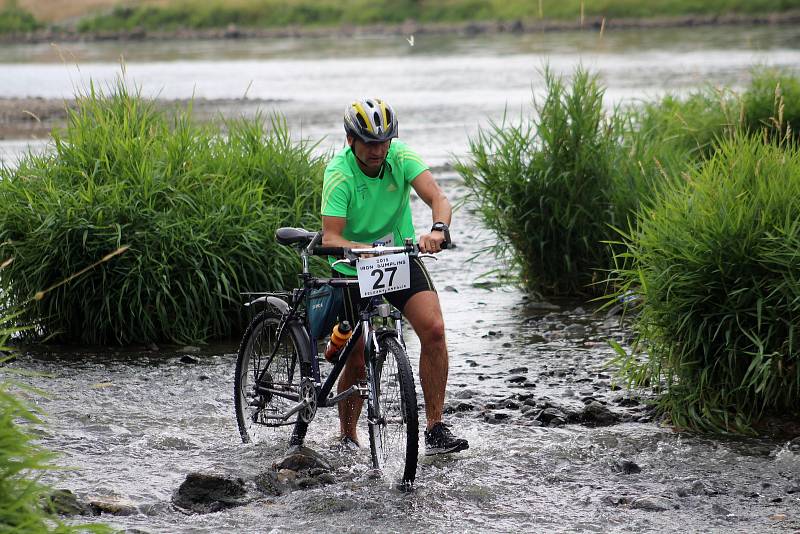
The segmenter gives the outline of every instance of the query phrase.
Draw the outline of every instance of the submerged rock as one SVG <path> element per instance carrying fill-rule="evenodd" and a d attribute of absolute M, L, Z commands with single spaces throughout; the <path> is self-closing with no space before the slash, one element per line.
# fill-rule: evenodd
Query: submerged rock
<path fill-rule="evenodd" d="M 301 446 L 290 448 L 285 457 L 273 466 L 277 471 L 284 469 L 295 471 L 300 471 L 306 469 L 320 468 L 326 471 L 332 470 L 331 464 L 317 452 L 307 447 Z"/>
<path fill-rule="evenodd" d="M 50 493 L 46 499 L 47 503 L 54 512 L 60 515 L 68 516 L 81 515 L 96 515 L 98 514 L 90 505 L 80 500 L 70 489 L 57 489 Z"/>
<path fill-rule="evenodd" d="M 215 512 L 229 508 L 243 505 L 248 502 L 247 495 L 243 480 L 239 478 L 231 478 L 219 475 L 194 472 L 189 474 L 173 496 L 172 503 L 183 509 L 197 513 L 208 513 Z"/>
<path fill-rule="evenodd" d="M 139 511 L 135 504 L 129 501 L 123 499 L 112 497 L 94 499 L 89 502 L 89 506 L 98 514 L 105 513 L 117 516 L 127 516 L 139 514 Z"/>
<path fill-rule="evenodd" d="M 620 417 L 598 401 L 592 401 L 587 405 L 579 415 L 579 422 L 587 426 L 595 427 L 602 426 L 608 426 L 616 424 L 620 421 Z"/>
<path fill-rule="evenodd" d="M 618 459 L 613 465 L 613 469 L 618 472 L 625 474 L 636 474 L 641 472 L 641 467 L 637 464 L 631 460 L 627 459 Z"/>

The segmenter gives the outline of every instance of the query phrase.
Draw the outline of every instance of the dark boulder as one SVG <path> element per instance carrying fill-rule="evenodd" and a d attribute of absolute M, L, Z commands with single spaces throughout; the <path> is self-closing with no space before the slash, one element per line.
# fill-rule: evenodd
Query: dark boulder
<path fill-rule="evenodd" d="M 247 495 L 243 480 L 239 478 L 231 478 L 219 475 L 195 472 L 189 474 L 173 495 L 172 502 L 180 508 L 197 513 L 208 513 L 220 511 L 229 508 L 243 505 L 248 502 Z"/>

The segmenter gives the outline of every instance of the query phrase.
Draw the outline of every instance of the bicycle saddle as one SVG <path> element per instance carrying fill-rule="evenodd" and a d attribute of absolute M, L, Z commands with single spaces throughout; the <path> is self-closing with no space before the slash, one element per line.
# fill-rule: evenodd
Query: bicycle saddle
<path fill-rule="evenodd" d="M 283 227 L 276 230 L 275 236 L 278 243 L 282 245 L 289 245 L 299 243 L 306 245 L 316 236 L 316 232 L 310 232 L 301 228 Z"/>

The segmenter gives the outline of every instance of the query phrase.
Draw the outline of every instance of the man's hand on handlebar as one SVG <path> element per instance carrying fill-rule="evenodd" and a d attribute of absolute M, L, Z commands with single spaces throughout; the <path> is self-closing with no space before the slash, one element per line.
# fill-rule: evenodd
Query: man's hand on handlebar
<path fill-rule="evenodd" d="M 418 243 L 420 252 L 427 253 L 437 253 L 447 247 L 445 235 L 442 232 L 434 231 L 420 236 Z"/>

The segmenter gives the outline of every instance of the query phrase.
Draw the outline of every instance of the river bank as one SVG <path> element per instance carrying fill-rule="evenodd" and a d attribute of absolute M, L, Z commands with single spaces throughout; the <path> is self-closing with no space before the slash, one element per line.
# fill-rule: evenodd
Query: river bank
<path fill-rule="evenodd" d="M 757 14 L 739 14 L 693 15 L 645 18 L 620 18 L 588 17 L 571 20 L 538 20 L 482 21 L 439 23 L 421 23 L 412 19 L 400 24 L 349 25 L 320 27 L 302 26 L 288 26 L 277 28 L 250 28 L 232 25 L 223 28 L 153 31 L 140 28 L 127 31 L 107 31 L 81 32 L 65 29 L 47 29 L 24 33 L 12 33 L 0 35 L 0 43 L 22 43 L 26 44 L 62 42 L 198 40 L 207 39 L 312 38 L 387 35 L 421 35 L 452 34 L 468 36 L 479 34 L 557 32 L 583 30 L 592 31 L 723 26 L 784 25 L 800 23 L 800 10 L 791 10 L 786 12 Z"/>

